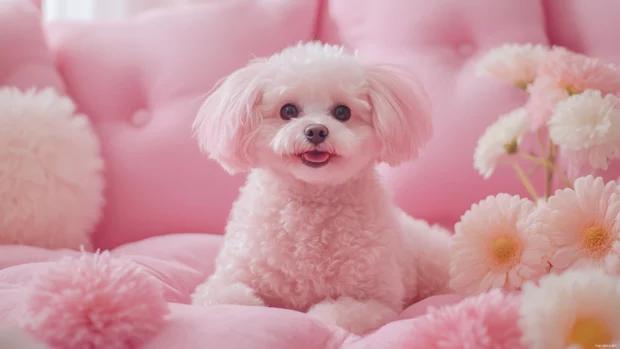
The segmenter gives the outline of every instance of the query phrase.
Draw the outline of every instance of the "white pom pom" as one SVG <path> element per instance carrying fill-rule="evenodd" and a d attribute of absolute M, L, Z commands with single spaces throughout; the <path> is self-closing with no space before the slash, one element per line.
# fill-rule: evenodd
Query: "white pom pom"
<path fill-rule="evenodd" d="M 51 88 L 38 91 L 32 90 L 23 93 L 14 87 L 0 88 L 0 244 L 25 244 L 51 248 L 75 248 L 89 244 L 90 233 L 100 217 L 103 201 L 103 179 L 101 171 L 103 166 L 98 138 L 92 130 L 88 119 L 84 115 L 75 115 L 75 106 L 69 98 L 60 96 Z"/>

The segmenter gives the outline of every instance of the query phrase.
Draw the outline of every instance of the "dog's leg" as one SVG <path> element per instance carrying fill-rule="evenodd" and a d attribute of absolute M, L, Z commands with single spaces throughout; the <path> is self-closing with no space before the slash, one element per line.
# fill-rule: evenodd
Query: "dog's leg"
<path fill-rule="evenodd" d="M 397 318 L 398 313 L 388 306 L 378 301 L 372 299 L 360 301 L 349 297 L 341 297 L 335 300 L 326 300 L 311 307 L 307 314 L 320 320 L 329 325 L 337 326 L 345 329 L 352 333 L 360 335 L 372 331 Z"/>
<path fill-rule="evenodd" d="M 416 279 L 413 289 L 407 289 L 408 298 L 418 301 L 434 295 L 444 294 L 453 292 L 449 286 L 449 272 L 451 248 L 451 232 L 439 226 L 432 226 L 422 220 L 414 219 L 401 211 L 400 222 L 405 235 L 405 241 L 408 251 L 408 258 L 406 258 L 404 269 L 405 279 Z M 412 266 L 416 266 L 415 269 L 407 270 L 407 265 Z"/>
<path fill-rule="evenodd" d="M 240 282 L 231 282 L 233 283 L 222 282 L 221 279 L 216 276 L 212 276 L 207 281 L 200 285 L 199 285 L 191 296 L 192 304 L 208 306 L 208 305 L 229 304 L 253 306 L 263 306 L 264 304 L 263 300 L 257 296 L 254 290 L 245 284 Z"/>

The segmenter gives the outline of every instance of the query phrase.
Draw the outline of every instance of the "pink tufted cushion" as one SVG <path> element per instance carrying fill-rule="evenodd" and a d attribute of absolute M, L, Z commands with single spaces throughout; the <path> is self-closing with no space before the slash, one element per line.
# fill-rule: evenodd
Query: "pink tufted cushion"
<path fill-rule="evenodd" d="M 207 4 L 149 13 L 134 20 L 88 24 L 54 24 L 50 29 L 58 65 L 72 95 L 83 110 L 92 116 L 103 139 L 108 171 L 107 205 L 103 222 L 96 234 L 96 245 L 105 248 L 151 236 L 188 231 L 222 233 L 231 203 L 243 176 L 230 177 L 198 151 L 188 128 L 204 95 L 220 77 L 243 65 L 253 55 L 268 55 L 293 42 L 310 39 L 316 30 L 318 39 L 344 44 L 359 50 L 363 58 L 404 64 L 417 72 L 428 90 L 435 109 L 435 136 L 419 160 L 395 169 L 385 169 L 384 173 L 395 192 L 397 203 L 415 216 L 450 225 L 474 202 L 499 190 L 526 195 L 511 170 L 503 167 L 487 182 L 473 170 L 472 160 L 475 144 L 485 127 L 498 116 L 523 102 L 525 97 L 519 92 L 494 80 L 474 77 L 474 63 L 486 50 L 506 42 L 541 42 L 561 45 L 619 63 L 620 55 L 613 42 L 614 18 L 607 9 L 620 5 L 612 0 L 598 0 L 589 2 L 554 0 L 477 0 L 475 5 L 445 0 L 431 2 L 420 0 L 323 0 L 321 16 L 316 16 L 319 1 L 219 0 Z M 612 169 L 610 176 L 616 178 L 620 170 Z"/>
<path fill-rule="evenodd" d="M 435 136 L 418 160 L 396 169 L 387 169 L 383 171 L 395 192 L 397 202 L 407 211 L 419 217 L 451 225 L 474 203 L 488 195 L 504 191 L 527 195 L 511 169 L 503 166 L 491 179 L 485 181 L 473 169 L 473 153 L 478 138 L 486 127 L 500 115 L 523 103 L 525 96 L 515 89 L 493 80 L 474 76 L 474 64 L 487 50 L 507 42 L 524 42 L 557 44 L 620 64 L 620 52 L 614 34 L 619 27 L 613 13 L 620 8 L 620 2 L 609 0 L 582 1 L 578 0 L 478 0 L 474 1 L 426 0 L 328 0 L 324 10 L 318 36 L 325 41 L 340 43 L 358 49 L 364 58 L 404 64 L 417 72 L 427 89 L 434 107 Z M 620 170 L 614 169 L 607 175 L 615 180 Z"/>
<path fill-rule="evenodd" d="M 0 86 L 15 86 L 21 89 L 27 89 L 33 87 L 53 87 L 62 92 L 65 88 L 62 80 L 54 67 L 53 58 L 47 47 L 46 38 L 42 29 L 41 20 L 41 15 L 38 8 L 38 4 L 29 0 L 3 0 L 0 7 Z"/>
<path fill-rule="evenodd" d="M 149 12 L 132 19 L 112 22 L 76 23 L 57 23 L 50 26 L 50 36 L 58 67 L 72 96 L 82 111 L 91 117 L 103 142 L 103 154 L 106 161 L 107 192 L 104 219 L 95 236 L 95 246 L 106 248 L 156 235 L 194 231 L 205 233 L 222 233 L 230 207 L 243 180 L 242 176 L 231 177 L 199 151 L 195 141 L 191 136 L 191 126 L 197 110 L 207 93 L 219 79 L 241 66 L 254 56 L 268 55 L 286 46 L 312 37 L 318 5 L 316 1 L 226 0 Z"/>
<path fill-rule="evenodd" d="M 477 140 L 484 130 L 496 117 L 524 100 L 519 92 L 494 81 L 474 77 L 474 62 L 484 51 L 508 41 L 527 42 L 546 42 L 543 9 L 537 0 L 476 1 L 476 7 L 469 2 L 409 0 L 392 0 L 381 3 L 370 0 L 329 1 L 321 38 L 331 41 L 338 40 L 345 44 L 357 48 L 368 59 L 389 61 L 411 67 L 425 83 L 434 108 L 434 137 L 417 161 L 398 168 L 383 171 L 394 188 L 397 202 L 409 212 L 436 221 L 451 224 L 476 201 L 491 193 L 505 190 L 514 191 L 520 189 L 509 171 L 501 170 L 488 181 L 484 181 L 473 169 L 473 151 Z"/>

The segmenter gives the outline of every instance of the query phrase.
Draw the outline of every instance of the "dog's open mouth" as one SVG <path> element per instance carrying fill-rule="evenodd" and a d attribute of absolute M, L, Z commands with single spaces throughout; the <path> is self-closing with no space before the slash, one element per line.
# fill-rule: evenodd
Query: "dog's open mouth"
<path fill-rule="evenodd" d="M 300 156 L 302 160 L 305 165 L 310 167 L 317 168 L 324 166 L 328 163 L 332 155 L 328 152 L 316 151 L 310 151 L 301 154 Z"/>

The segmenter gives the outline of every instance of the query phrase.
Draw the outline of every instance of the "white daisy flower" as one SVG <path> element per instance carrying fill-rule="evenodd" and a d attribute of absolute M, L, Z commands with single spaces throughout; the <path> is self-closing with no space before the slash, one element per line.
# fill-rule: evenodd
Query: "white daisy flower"
<path fill-rule="evenodd" d="M 619 98 L 610 94 L 603 96 L 599 90 L 587 90 L 583 93 L 574 95 L 556 105 L 554 112 L 549 121 L 549 134 L 552 141 L 557 145 L 573 153 L 582 153 L 587 152 L 587 158 L 589 163 L 593 168 L 606 170 L 610 159 L 620 156 L 620 110 L 615 108 Z"/>
<path fill-rule="evenodd" d="M 514 43 L 500 46 L 489 51 L 478 63 L 476 67 L 476 74 L 479 76 L 491 76 L 505 81 L 524 89 L 533 82 L 536 77 L 538 66 L 549 50 L 547 47 L 541 44 L 515 44 Z"/>
<path fill-rule="evenodd" d="M 620 347 L 620 281 L 617 277 L 609 276 L 599 269 L 574 269 L 561 274 L 551 274 L 541 278 L 538 287 L 533 283 L 526 283 L 521 294 L 521 319 L 519 323 L 523 333 L 523 341 L 530 349 L 581 349 L 614 348 Z"/>
<path fill-rule="evenodd" d="M 490 177 L 493 173 L 501 156 L 505 154 L 513 154 L 517 151 L 523 136 L 529 127 L 529 119 L 524 108 L 517 108 L 502 116 L 494 123 L 487 128 L 484 133 L 479 139 L 474 154 L 474 168 L 486 179 Z"/>

